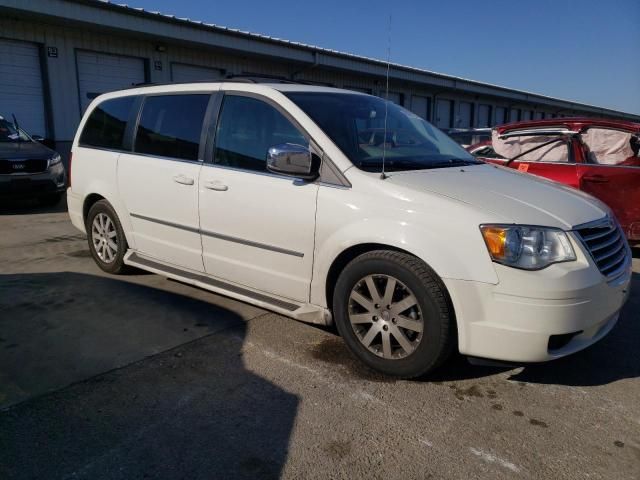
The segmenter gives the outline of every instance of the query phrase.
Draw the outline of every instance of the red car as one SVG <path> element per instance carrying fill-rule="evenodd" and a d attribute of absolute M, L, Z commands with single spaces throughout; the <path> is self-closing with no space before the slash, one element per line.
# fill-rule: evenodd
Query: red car
<path fill-rule="evenodd" d="M 639 155 L 640 139 L 640 123 L 626 121 L 584 118 L 557 118 L 513 123 L 493 128 L 491 140 L 468 147 L 468 151 L 483 160 L 540 176 L 577 188 L 598 198 L 607 204 L 613 211 L 631 244 L 640 244 L 640 159 Z"/>

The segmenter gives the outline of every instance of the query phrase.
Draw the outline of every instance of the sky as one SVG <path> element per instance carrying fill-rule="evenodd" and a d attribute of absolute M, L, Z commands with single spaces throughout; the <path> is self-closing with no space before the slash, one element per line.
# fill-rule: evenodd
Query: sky
<path fill-rule="evenodd" d="M 391 14 L 391 61 L 432 71 L 633 113 L 640 114 L 640 0 L 536 0 L 531 2 L 514 0 L 440 0 L 351 1 L 323 0 L 308 3 L 303 0 L 236 0 L 232 1 L 198 0 L 125 0 L 131 6 L 328 48 L 380 59 L 387 58 L 389 19 Z"/>

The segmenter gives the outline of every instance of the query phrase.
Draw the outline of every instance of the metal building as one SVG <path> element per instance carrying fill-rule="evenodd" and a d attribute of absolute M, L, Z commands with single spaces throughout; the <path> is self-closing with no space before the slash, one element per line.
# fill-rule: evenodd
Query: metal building
<path fill-rule="evenodd" d="M 0 0 L 0 114 L 8 116 L 15 113 L 24 129 L 52 140 L 63 154 L 68 151 L 82 113 L 93 98 L 102 93 L 146 82 L 161 83 L 219 79 L 229 75 L 257 75 L 278 77 L 346 88 L 384 96 L 386 63 L 382 61 L 189 20 L 97 0 Z M 582 115 L 640 120 L 640 116 L 441 74 L 394 63 L 390 69 L 390 86 L 389 99 L 406 107 L 442 128 L 488 126 L 516 120 L 559 116 Z"/>

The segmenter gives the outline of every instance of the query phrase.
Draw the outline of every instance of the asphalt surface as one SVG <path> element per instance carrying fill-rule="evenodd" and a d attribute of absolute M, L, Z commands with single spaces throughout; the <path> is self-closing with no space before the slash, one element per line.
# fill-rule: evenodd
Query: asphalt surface
<path fill-rule="evenodd" d="M 21 204 L 0 210 L 0 478 L 174 479 L 245 478 L 479 478 L 640 479 L 640 258 L 634 259 L 634 291 L 616 328 L 597 345 L 571 357 L 548 364 L 506 369 L 474 367 L 458 356 L 434 376 L 417 381 L 395 381 L 374 374 L 352 359 L 341 340 L 330 330 L 299 323 L 241 303 L 150 274 L 107 276 L 90 259 L 85 238 L 69 224 L 63 205 L 48 210 Z"/>

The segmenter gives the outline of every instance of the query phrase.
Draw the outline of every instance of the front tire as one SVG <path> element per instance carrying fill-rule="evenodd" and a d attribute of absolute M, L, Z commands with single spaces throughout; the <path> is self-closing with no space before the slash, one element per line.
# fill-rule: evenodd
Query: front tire
<path fill-rule="evenodd" d="M 128 246 L 121 224 L 115 211 L 109 202 L 103 199 L 97 202 L 90 208 L 86 221 L 86 229 L 89 247 L 92 256 L 97 265 L 105 272 L 115 274 L 120 274 L 128 272 L 128 267 L 124 263 L 124 259 Z"/>
<path fill-rule="evenodd" d="M 449 297 L 441 280 L 422 260 L 408 254 L 394 251 L 379 250 L 362 254 L 350 262 L 341 273 L 336 283 L 333 300 L 333 314 L 339 333 L 355 356 L 372 368 L 385 374 L 405 378 L 412 378 L 423 375 L 436 369 L 449 357 L 455 344 L 455 318 Z"/>

